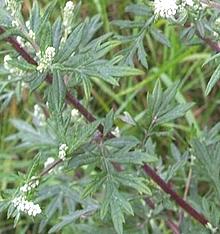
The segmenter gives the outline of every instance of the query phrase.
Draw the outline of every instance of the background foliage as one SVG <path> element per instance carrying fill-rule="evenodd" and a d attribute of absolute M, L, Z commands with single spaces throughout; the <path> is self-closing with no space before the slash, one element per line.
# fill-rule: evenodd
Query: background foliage
<path fill-rule="evenodd" d="M 218 122 L 219 86 L 217 82 L 207 84 L 212 75 L 211 81 L 218 79 L 219 66 L 215 56 L 207 65 L 202 66 L 213 54 L 206 44 L 202 44 L 199 38 L 192 33 L 190 38 L 190 27 L 187 32 L 163 19 L 155 22 L 148 7 L 150 1 L 136 0 L 113 1 L 107 0 L 82 1 L 81 9 L 75 8 L 76 22 L 82 21 L 73 31 L 55 57 L 56 65 L 52 69 L 53 83 L 50 89 L 46 83 L 41 84 L 46 74 L 37 73 L 35 81 L 31 79 L 35 68 L 24 61 L 18 62 L 16 55 L 10 64 L 25 71 L 25 80 L 29 82 L 30 87 L 22 86 L 21 78 L 17 75 L 12 82 L 6 78 L 8 74 L 3 65 L 4 56 L 14 51 L 9 45 L 2 41 L 0 55 L 1 62 L 0 73 L 0 161 L 1 210 L 0 233 L 7 233 L 123 233 L 174 233 L 177 222 L 179 230 L 175 233 L 209 233 L 211 232 L 187 215 L 183 215 L 182 210 L 142 171 L 143 162 L 150 163 L 162 178 L 167 182 L 198 211 L 204 214 L 213 226 L 219 226 L 219 198 L 220 194 L 219 183 L 219 134 L 220 126 Z M 54 174 L 43 177 L 34 201 L 42 204 L 44 215 L 33 219 L 26 216 L 18 217 L 10 208 L 10 202 L 19 186 L 29 179 L 31 175 L 39 174 L 43 164 L 48 157 L 56 157 L 60 143 L 66 143 L 69 147 L 69 161 L 56 168 Z M 60 13 L 66 1 L 58 0 L 56 4 L 51 4 L 41 19 L 41 24 L 37 25 L 37 10 L 32 10 L 32 26 L 36 33 L 38 45 L 43 52 L 50 45 L 59 48 L 59 35 Z M 98 118 L 91 124 L 87 124 L 82 116 L 75 119 L 70 118 L 71 107 L 65 106 L 66 84 L 73 94 Z M 121 137 L 92 144 L 100 138 L 96 130 L 101 122 L 104 127 L 104 134 L 107 135 L 118 125 Z M 47 126 L 41 126 L 33 116 L 34 106 L 37 102 L 47 117 Z M 24 18 L 28 19 L 32 1 L 25 0 L 22 10 Z M 37 1 L 43 10 L 51 1 Z M 202 22 L 197 21 L 200 35 L 203 34 Z M 6 217 L 13 216 L 20 218 L 14 228 L 14 219 Z M 181 33 L 188 36 L 186 40 L 180 37 Z M 123 168 L 116 170 L 118 164 Z M 73 56 L 72 51 L 78 51 Z M 0 20 L 7 21 L 5 17 Z M 49 107 L 45 104 L 47 99 Z"/>

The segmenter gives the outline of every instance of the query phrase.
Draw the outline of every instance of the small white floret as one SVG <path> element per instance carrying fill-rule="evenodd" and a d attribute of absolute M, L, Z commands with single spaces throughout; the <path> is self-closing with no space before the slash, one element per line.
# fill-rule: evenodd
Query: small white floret
<path fill-rule="evenodd" d="M 59 151 L 58 158 L 62 160 L 65 160 L 66 156 L 66 151 L 68 150 L 68 146 L 65 144 L 61 144 L 59 148 Z"/>
<path fill-rule="evenodd" d="M 79 116 L 79 111 L 76 109 L 72 109 L 71 113 L 71 117 L 74 119 L 78 118 Z"/>

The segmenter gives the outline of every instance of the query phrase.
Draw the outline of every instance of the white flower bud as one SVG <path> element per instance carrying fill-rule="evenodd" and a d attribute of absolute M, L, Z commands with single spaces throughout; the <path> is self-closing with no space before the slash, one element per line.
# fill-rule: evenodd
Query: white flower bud
<path fill-rule="evenodd" d="M 79 111 L 76 109 L 72 109 L 71 113 L 71 117 L 74 119 L 78 118 L 79 116 Z"/>
<path fill-rule="evenodd" d="M 59 151 L 58 158 L 62 160 L 65 160 L 66 154 L 67 149 L 68 151 L 68 146 L 65 144 L 61 144 L 59 148 Z"/>
<path fill-rule="evenodd" d="M 213 234 L 216 233 L 217 233 L 218 229 L 217 227 L 213 227 L 211 223 L 208 222 L 206 225 L 206 228 L 210 230 Z"/>
<path fill-rule="evenodd" d="M 35 125 L 40 126 L 44 126 L 45 124 L 45 116 L 41 108 L 38 104 L 35 104 L 34 107 L 33 121 Z"/>
<path fill-rule="evenodd" d="M 4 58 L 4 65 L 5 69 L 10 70 L 10 65 L 7 63 L 13 59 L 9 56 L 11 55 L 6 55 Z"/>
<path fill-rule="evenodd" d="M 19 36 L 17 36 L 16 39 L 18 43 L 19 43 L 21 47 L 25 47 L 25 43 L 23 38 Z"/>
<path fill-rule="evenodd" d="M 13 20 L 12 22 L 12 26 L 15 27 L 19 27 L 19 22 L 17 20 Z"/>
<path fill-rule="evenodd" d="M 65 12 L 70 12 L 71 11 L 72 12 L 73 11 L 75 6 L 72 1 L 68 1 L 65 6 L 64 9 Z"/>
<path fill-rule="evenodd" d="M 53 59 L 55 55 L 55 48 L 53 47 L 48 47 L 45 52 L 45 58 L 46 58 L 48 63 L 52 62 Z"/>
<path fill-rule="evenodd" d="M 51 65 L 55 55 L 55 48 L 53 47 L 48 47 L 45 52 L 43 56 L 42 57 L 40 53 L 37 53 L 37 57 L 39 57 L 40 61 L 38 67 L 37 65 L 37 70 L 40 72 L 42 72 L 50 67 L 50 65 Z"/>
<path fill-rule="evenodd" d="M 31 30 L 29 30 L 28 34 L 30 38 L 34 41 L 35 41 L 35 33 Z"/>
<path fill-rule="evenodd" d="M 20 4 L 15 0 L 5 0 L 6 8 L 11 14 L 13 16 L 15 16 Z"/>
<path fill-rule="evenodd" d="M 64 8 L 63 21 L 63 25 L 66 27 L 68 27 L 70 22 L 71 15 L 73 11 L 75 6 L 72 1 L 68 1 L 65 6 Z"/>

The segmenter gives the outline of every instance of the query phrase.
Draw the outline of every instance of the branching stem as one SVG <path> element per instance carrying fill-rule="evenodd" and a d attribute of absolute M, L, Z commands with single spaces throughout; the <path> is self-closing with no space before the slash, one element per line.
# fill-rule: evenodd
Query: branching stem
<path fill-rule="evenodd" d="M 165 192 L 169 194 L 174 201 L 196 220 L 200 223 L 205 226 L 207 225 L 208 221 L 203 215 L 199 213 L 189 204 L 185 201 L 160 177 L 151 167 L 146 164 L 143 167 L 143 169 L 148 176 Z M 96 119 L 78 100 L 69 92 L 67 92 L 66 99 L 67 102 L 75 107 L 87 120 L 87 121 L 92 122 L 96 120 Z M 23 48 L 20 45 L 15 38 L 11 37 L 7 37 L 6 41 L 10 43 L 15 50 L 29 63 L 35 65 L 37 65 L 37 63 L 27 51 Z M 41 172 L 40 176 L 42 176 L 46 175 L 49 171 L 62 162 L 62 160 L 56 160 L 55 162 L 50 165 L 45 169 Z M 52 77 L 49 73 L 46 77 L 46 81 L 50 84 L 52 83 Z M 0 25 L 0 34 L 2 34 L 6 31 Z M 103 132 L 103 126 L 101 125 L 98 127 L 101 133 Z M 110 138 L 115 136 L 113 134 L 109 134 Z"/>

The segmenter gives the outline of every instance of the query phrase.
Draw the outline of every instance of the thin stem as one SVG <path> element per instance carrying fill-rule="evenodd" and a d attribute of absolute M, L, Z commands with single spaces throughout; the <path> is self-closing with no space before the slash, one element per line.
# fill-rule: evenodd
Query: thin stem
<path fill-rule="evenodd" d="M 185 188 L 183 199 L 186 200 L 187 198 L 188 193 L 190 188 L 190 185 L 192 177 L 192 168 L 190 165 L 190 167 L 186 183 Z M 179 216 L 179 226 L 180 226 L 183 220 L 183 216 L 184 216 L 183 210 L 181 210 Z"/>
<path fill-rule="evenodd" d="M 144 164 L 143 168 L 146 173 L 151 179 L 155 181 L 155 182 L 163 191 L 167 193 L 175 200 L 177 204 L 181 207 L 190 215 L 196 220 L 205 226 L 208 222 L 208 221 L 204 216 L 199 213 L 185 201 L 174 191 L 169 186 L 151 167 L 146 164 Z M 93 122 L 97 119 L 83 106 L 81 104 L 70 92 L 67 92 L 66 98 L 67 102 L 74 106 L 89 122 Z M 28 62 L 33 65 L 37 65 L 37 63 L 25 49 L 21 47 L 17 41 L 12 37 L 7 37 L 6 41 L 10 43 L 15 50 Z M 56 160 L 56 161 L 46 168 L 40 175 L 42 176 L 46 174 L 53 168 L 57 165 L 63 161 L 61 160 Z M 48 74 L 46 77 L 46 81 L 50 84 L 52 83 L 52 76 Z M 4 33 L 5 31 L 0 25 L 0 34 Z M 99 129 L 102 134 L 103 131 L 103 126 L 101 125 L 100 124 Z M 115 136 L 111 133 L 106 137 L 110 137 L 111 138 Z"/>
<path fill-rule="evenodd" d="M 143 169 L 148 176 L 164 191 L 169 194 L 174 201 L 189 214 L 195 219 L 203 225 L 206 226 L 206 225 L 208 222 L 208 221 L 203 215 L 199 213 L 189 204 L 180 197 L 159 175 L 150 167 L 146 164 L 143 167 Z"/>
<path fill-rule="evenodd" d="M 55 161 L 49 165 L 40 173 L 40 177 L 42 177 L 49 173 L 49 171 L 53 169 L 55 167 L 62 162 L 64 161 L 60 159 L 59 159 Z"/>
<path fill-rule="evenodd" d="M 209 45 L 209 46 L 212 50 L 216 52 L 220 52 L 220 44 L 217 42 L 212 41 L 210 38 L 206 38 L 202 37 L 197 31 L 197 36 L 202 40 L 208 45 Z"/>
<path fill-rule="evenodd" d="M 180 234 L 179 228 L 178 227 L 175 223 L 170 220 L 167 220 L 166 223 L 168 227 L 172 230 L 173 234 Z"/>

